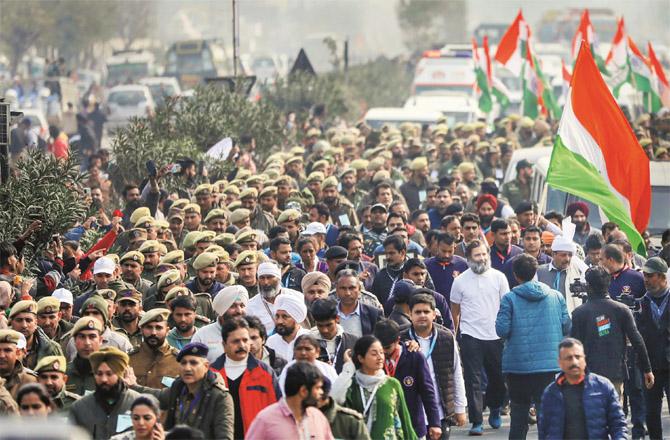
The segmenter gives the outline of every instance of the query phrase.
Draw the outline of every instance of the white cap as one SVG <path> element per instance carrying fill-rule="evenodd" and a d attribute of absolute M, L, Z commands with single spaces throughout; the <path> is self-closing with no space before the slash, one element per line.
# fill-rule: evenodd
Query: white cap
<path fill-rule="evenodd" d="M 318 222 L 313 222 L 308 224 L 306 228 L 303 232 L 302 235 L 326 234 L 327 232 L 325 227 L 322 223 Z"/>
<path fill-rule="evenodd" d="M 19 340 L 17 344 L 17 348 L 20 349 L 26 349 L 27 345 L 27 343 L 26 339 L 24 335 L 20 333 Z"/>
<path fill-rule="evenodd" d="M 271 275 L 277 278 L 281 278 L 281 273 L 280 269 L 276 263 L 269 261 L 267 261 L 260 264 L 257 269 L 257 276 L 259 277 L 263 275 Z"/>
<path fill-rule="evenodd" d="M 569 252 L 575 255 L 576 247 L 574 242 L 561 235 L 559 235 L 553 240 L 551 248 L 553 252 Z"/>
<path fill-rule="evenodd" d="M 112 275 L 114 273 L 116 266 L 115 262 L 111 259 L 107 257 L 101 257 L 96 260 L 94 264 L 93 273 L 95 275 L 101 273 Z"/>
<path fill-rule="evenodd" d="M 62 303 L 66 303 L 70 305 L 73 305 L 73 295 L 71 291 L 64 288 L 60 288 L 53 291 L 52 296 L 56 298 Z"/>

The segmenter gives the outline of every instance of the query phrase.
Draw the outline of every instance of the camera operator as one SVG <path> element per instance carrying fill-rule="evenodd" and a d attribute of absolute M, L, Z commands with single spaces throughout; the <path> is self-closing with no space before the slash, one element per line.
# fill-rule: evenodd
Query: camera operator
<path fill-rule="evenodd" d="M 631 310 L 625 305 L 612 299 L 608 295 L 611 277 L 605 268 L 598 266 L 587 269 L 585 276 L 588 296 L 587 302 L 578 307 L 573 311 L 571 336 L 580 340 L 584 346 L 589 371 L 607 377 L 614 385 L 620 397 L 626 369 L 626 337 L 634 348 L 644 373 L 645 385 L 649 388 L 653 386 L 654 378 L 644 342 L 640 333 L 637 329 Z"/>

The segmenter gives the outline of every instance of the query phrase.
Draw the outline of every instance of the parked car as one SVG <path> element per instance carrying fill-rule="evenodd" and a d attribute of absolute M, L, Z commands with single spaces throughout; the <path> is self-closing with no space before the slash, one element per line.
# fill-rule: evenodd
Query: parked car
<path fill-rule="evenodd" d="M 124 85 L 111 88 L 108 93 L 106 100 L 107 123 L 106 129 L 115 129 L 124 127 L 129 123 L 129 119 L 133 117 L 144 117 L 152 115 L 155 109 L 155 103 L 147 86 L 141 85 Z"/>
<path fill-rule="evenodd" d="M 139 83 L 148 87 L 156 106 L 160 106 L 164 105 L 166 97 L 173 97 L 181 95 L 181 89 L 178 80 L 173 77 L 148 77 L 140 80 Z"/>

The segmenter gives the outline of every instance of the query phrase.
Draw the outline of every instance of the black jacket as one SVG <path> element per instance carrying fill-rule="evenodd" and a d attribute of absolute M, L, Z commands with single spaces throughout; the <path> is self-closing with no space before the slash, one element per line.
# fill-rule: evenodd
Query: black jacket
<path fill-rule="evenodd" d="M 651 299 L 645 294 L 640 303 L 640 310 L 636 314 L 638 328 L 641 334 L 647 348 L 651 366 L 654 371 L 668 371 L 670 364 L 670 306 L 666 308 L 660 319 L 660 326 L 654 322 L 650 304 Z M 670 295 L 670 288 L 668 288 L 665 293 Z"/>
<path fill-rule="evenodd" d="M 590 371 L 606 377 L 612 381 L 621 381 L 625 378 L 626 364 L 626 338 L 628 338 L 635 349 L 641 367 L 644 372 L 651 371 L 649 360 L 643 339 L 635 324 L 633 314 L 626 306 L 607 297 L 597 298 L 589 297 L 588 301 L 575 309 L 572 314 L 572 323 L 571 336 L 579 340 L 583 343 Z"/>
<path fill-rule="evenodd" d="M 333 366 L 338 374 L 340 374 L 344 364 L 344 360 L 343 356 L 347 349 L 353 349 L 353 347 L 358 338 L 351 334 L 346 332 L 341 335 L 336 336 L 335 341 L 336 351 Z M 329 357 L 327 350 L 327 344 L 325 340 L 319 338 L 320 349 L 319 360 L 323 362 L 330 363 L 331 359 Z"/>
<path fill-rule="evenodd" d="M 373 333 L 375 325 L 379 320 L 383 318 L 382 311 L 374 307 L 364 304 L 359 301 L 360 307 L 360 317 L 361 323 L 362 335 L 369 335 Z"/>

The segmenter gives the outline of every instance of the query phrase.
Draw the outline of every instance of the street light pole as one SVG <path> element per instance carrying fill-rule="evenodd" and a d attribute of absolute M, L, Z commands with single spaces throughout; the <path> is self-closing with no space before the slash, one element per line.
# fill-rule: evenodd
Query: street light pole
<path fill-rule="evenodd" d="M 236 78 L 238 74 L 238 56 L 239 58 L 238 49 L 239 40 L 238 42 L 237 17 L 237 0 L 232 0 L 233 30 L 233 74 Z"/>

